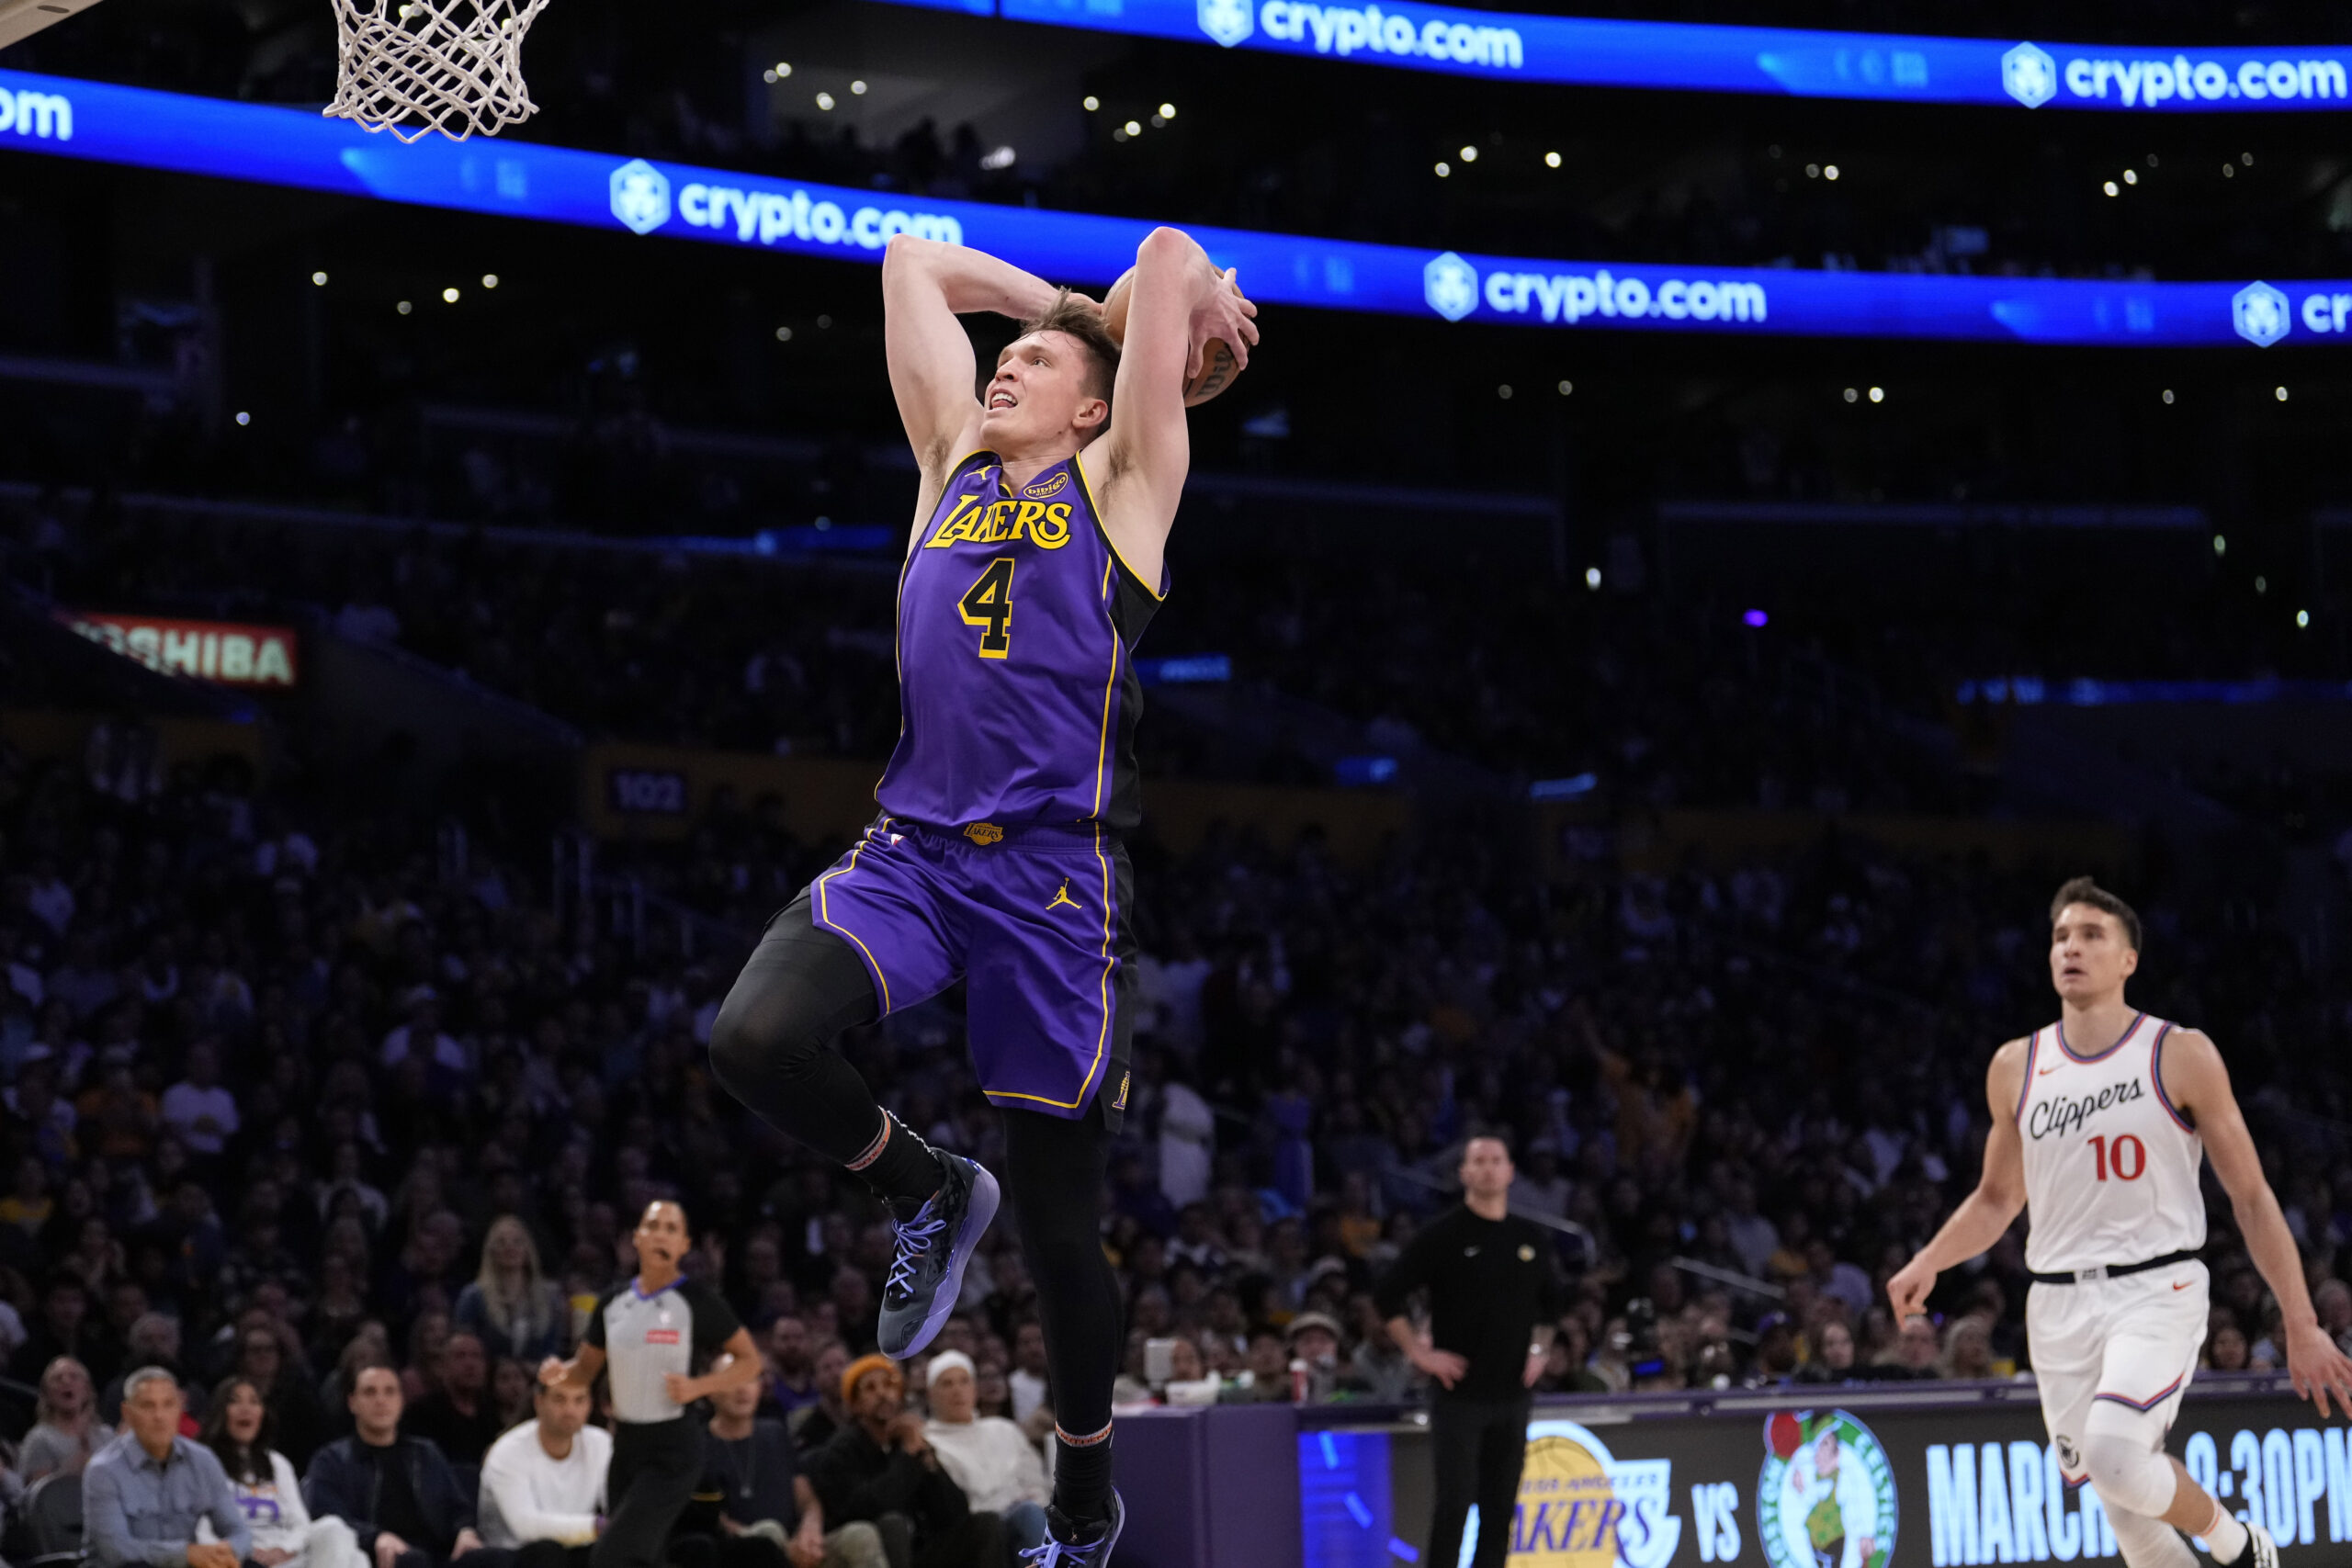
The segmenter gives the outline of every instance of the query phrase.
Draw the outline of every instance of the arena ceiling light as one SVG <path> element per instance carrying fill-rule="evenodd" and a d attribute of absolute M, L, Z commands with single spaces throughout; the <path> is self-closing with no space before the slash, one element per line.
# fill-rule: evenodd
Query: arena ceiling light
<path fill-rule="evenodd" d="M 2352 109 L 2352 49 L 2333 45 L 2225 48 L 2062 43 L 1541 16 L 1393 0 L 1379 6 L 1273 0 L 1120 0 L 1120 5 L 1079 7 L 1065 0 L 892 0 L 896 4 L 1111 33 L 1500 81 L 1915 103 L 2000 106 L 2011 112 L 2046 107 L 2123 113 L 2247 113 Z"/>

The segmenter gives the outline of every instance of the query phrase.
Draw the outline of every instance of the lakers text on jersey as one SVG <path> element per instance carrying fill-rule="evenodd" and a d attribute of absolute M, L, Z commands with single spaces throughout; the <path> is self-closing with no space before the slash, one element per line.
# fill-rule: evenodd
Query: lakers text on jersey
<path fill-rule="evenodd" d="M 1035 822 L 1098 822 L 1115 832 L 1131 829 L 1141 816 L 1132 739 L 1142 700 L 1131 652 L 1165 591 L 1142 581 L 1118 559 L 1077 457 L 1052 465 L 1014 491 L 997 455 L 982 450 L 958 463 L 901 573 L 897 638 L 903 729 L 876 795 L 889 816 L 944 829 Z"/>

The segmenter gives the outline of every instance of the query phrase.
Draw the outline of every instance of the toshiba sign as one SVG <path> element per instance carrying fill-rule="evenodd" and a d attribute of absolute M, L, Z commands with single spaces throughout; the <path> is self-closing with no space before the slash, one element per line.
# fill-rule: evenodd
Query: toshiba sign
<path fill-rule="evenodd" d="M 287 626 L 163 618 L 130 614 L 63 611 L 60 616 L 74 631 L 164 674 L 194 677 L 232 686 L 291 689 L 297 679 L 297 633 Z"/>

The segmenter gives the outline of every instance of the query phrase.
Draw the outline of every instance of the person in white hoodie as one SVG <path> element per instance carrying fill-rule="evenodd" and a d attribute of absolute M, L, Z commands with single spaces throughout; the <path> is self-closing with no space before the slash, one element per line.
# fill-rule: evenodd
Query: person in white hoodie
<path fill-rule="evenodd" d="M 262 1568 L 368 1568 L 351 1525 L 333 1515 L 313 1518 L 308 1511 L 294 1468 L 287 1457 L 271 1447 L 274 1422 L 256 1382 L 239 1374 L 224 1380 L 213 1393 L 201 1438 L 215 1452 L 227 1474 L 235 1503 L 246 1519 L 252 1534 L 252 1562 Z M 208 1541 L 217 1539 L 208 1521 L 198 1525 L 198 1540 Z"/>
<path fill-rule="evenodd" d="M 923 1431 L 943 1469 L 964 1493 L 972 1510 L 1000 1513 L 1004 1520 L 1007 1537 L 1016 1552 L 1037 1547 L 1045 1536 L 1044 1505 L 1050 1494 L 1050 1483 L 1042 1458 L 1021 1427 L 1010 1419 L 978 1416 L 975 1363 L 961 1351 L 948 1350 L 931 1359 L 927 1385 L 930 1414 Z"/>
<path fill-rule="evenodd" d="M 593 1397 L 587 1387 L 541 1382 L 534 1390 L 535 1418 L 511 1428 L 492 1443 L 483 1460 L 478 1511 L 479 1528 L 484 1545 L 514 1551 L 515 1568 L 584 1568 L 605 1521 L 606 1483 L 613 1450 L 613 1434 L 587 1424 Z"/>

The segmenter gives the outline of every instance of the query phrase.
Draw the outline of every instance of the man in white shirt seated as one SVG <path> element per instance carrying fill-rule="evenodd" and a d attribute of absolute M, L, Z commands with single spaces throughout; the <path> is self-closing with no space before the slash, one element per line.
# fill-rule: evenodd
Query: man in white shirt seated
<path fill-rule="evenodd" d="M 479 1530 L 486 1546 L 514 1550 L 514 1568 L 587 1568 L 591 1549 L 604 1523 L 606 1479 L 614 1448 L 611 1433 L 587 1425 L 593 1397 L 587 1388 L 541 1382 L 534 1386 L 535 1420 L 518 1425 L 494 1441 L 483 1459 L 479 1506 Z"/>
<path fill-rule="evenodd" d="M 929 1365 L 928 1396 L 931 1414 L 923 1431 L 942 1467 L 964 1492 L 973 1511 L 997 1513 L 1003 1517 L 1007 1537 L 1016 1553 L 1040 1545 L 1046 1537 L 1045 1504 L 1050 1495 L 1050 1483 L 1040 1454 L 1019 1425 L 1001 1416 L 978 1417 L 975 1363 L 962 1352 L 950 1350 L 933 1357 Z"/>

